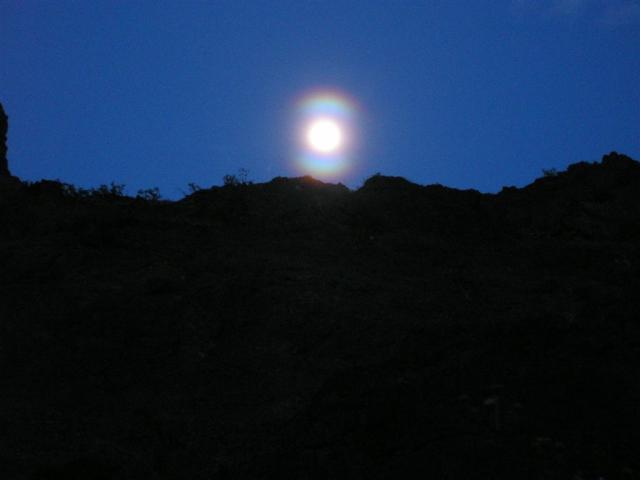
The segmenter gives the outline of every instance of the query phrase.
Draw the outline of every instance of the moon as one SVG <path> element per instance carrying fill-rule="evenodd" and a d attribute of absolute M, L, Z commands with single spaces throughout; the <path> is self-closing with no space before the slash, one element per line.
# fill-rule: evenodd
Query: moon
<path fill-rule="evenodd" d="M 326 154 L 334 152 L 340 147 L 343 141 L 343 134 L 342 130 L 337 122 L 331 119 L 325 118 L 321 118 L 311 122 L 307 130 L 306 138 L 309 146 L 316 152 Z"/>
<path fill-rule="evenodd" d="M 358 146 L 360 144 L 359 133 L 360 106 L 353 97 L 333 88 L 323 88 L 308 91 L 297 97 L 291 120 L 291 140 L 295 150 L 292 151 L 297 169 L 300 173 L 313 176 L 325 180 L 337 180 L 351 168 L 354 164 Z"/>

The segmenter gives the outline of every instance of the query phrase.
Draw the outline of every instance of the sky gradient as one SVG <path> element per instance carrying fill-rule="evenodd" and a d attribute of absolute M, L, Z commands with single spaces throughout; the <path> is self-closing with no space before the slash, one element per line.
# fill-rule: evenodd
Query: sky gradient
<path fill-rule="evenodd" d="M 317 88 L 342 91 L 358 104 L 358 146 L 350 168 L 330 180 L 357 187 L 372 173 L 403 176 L 415 182 L 495 192 L 505 185 L 523 186 L 539 176 L 543 168 L 561 168 L 580 160 L 594 161 L 613 149 L 640 159 L 640 0 L 403 1 L 313 2 L 304 1 L 126 2 L 122 1 L 58 2 L 0 0 L 0 98 L 10 118 L 9 163 L 12 173 L 26 180 L 54 178 L 86 187 L 113 181 L 126 184 L 129 195 L 141 188 L 159 187 L 164 197 L 179 199 L 190 181 L 205 187 L 221 183 L 223 175 L 245 168 L 254 182 L 301 174 L 294 161 L 292 134 L 296 100 Z"/>

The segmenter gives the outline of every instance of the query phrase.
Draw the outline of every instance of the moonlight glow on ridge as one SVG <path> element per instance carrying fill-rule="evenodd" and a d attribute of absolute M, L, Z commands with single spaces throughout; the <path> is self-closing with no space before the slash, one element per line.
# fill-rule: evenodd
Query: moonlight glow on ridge
<path fill-rule="evenodd" d="M 295 155 L 297 167 L 304 173 L 323 178 L 333 177 L 346 171 L 353 164 L 353 155 L 356 133 L 356 103 L 345 95 L 334 91 L 315 91 L 302 97 L 296 104 L 297 153 Z"/>

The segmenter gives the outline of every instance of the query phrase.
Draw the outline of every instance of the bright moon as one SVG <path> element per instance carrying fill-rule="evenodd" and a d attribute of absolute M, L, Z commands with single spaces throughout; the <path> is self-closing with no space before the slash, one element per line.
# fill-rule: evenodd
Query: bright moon
<path fill-rule="evenodd" d="M 335 151 L 342 144 L 342 132 L 339 126 L 335 121 L 328 119 L 323 119 L 312 122 L 307 131 L 307 140 L 312 149 L 322 153 L 327 153 Z"/>

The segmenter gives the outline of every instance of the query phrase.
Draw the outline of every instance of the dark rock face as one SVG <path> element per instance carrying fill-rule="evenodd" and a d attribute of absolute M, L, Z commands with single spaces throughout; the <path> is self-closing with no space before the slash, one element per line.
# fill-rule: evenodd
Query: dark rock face
<path fill-rule="evenodd" d="M 508 188 L 496 195 L 414 184 L 397 177 L 375 176 L 357 191 L 305 177 L 200 190 L 179 202 L 151 203 L 115 195 L 84 196 L 56 182 L 44 181 L 0 193 L 0 439 L 9 439 L 0 450 L 0 478 L 146 480 L 406 478 L 487 479 L 639 479 L 640 381 L 640 163 L 614 153 L 595 163 L 582 162 L 523 188 Z"/>
<path fill-rule="evenodd" d="M 5 112 L 1 103 L 0 104 L 0 176 L 11 176 L 8 168 L 7 151 L 7 147 L 8 117 Z"/>

